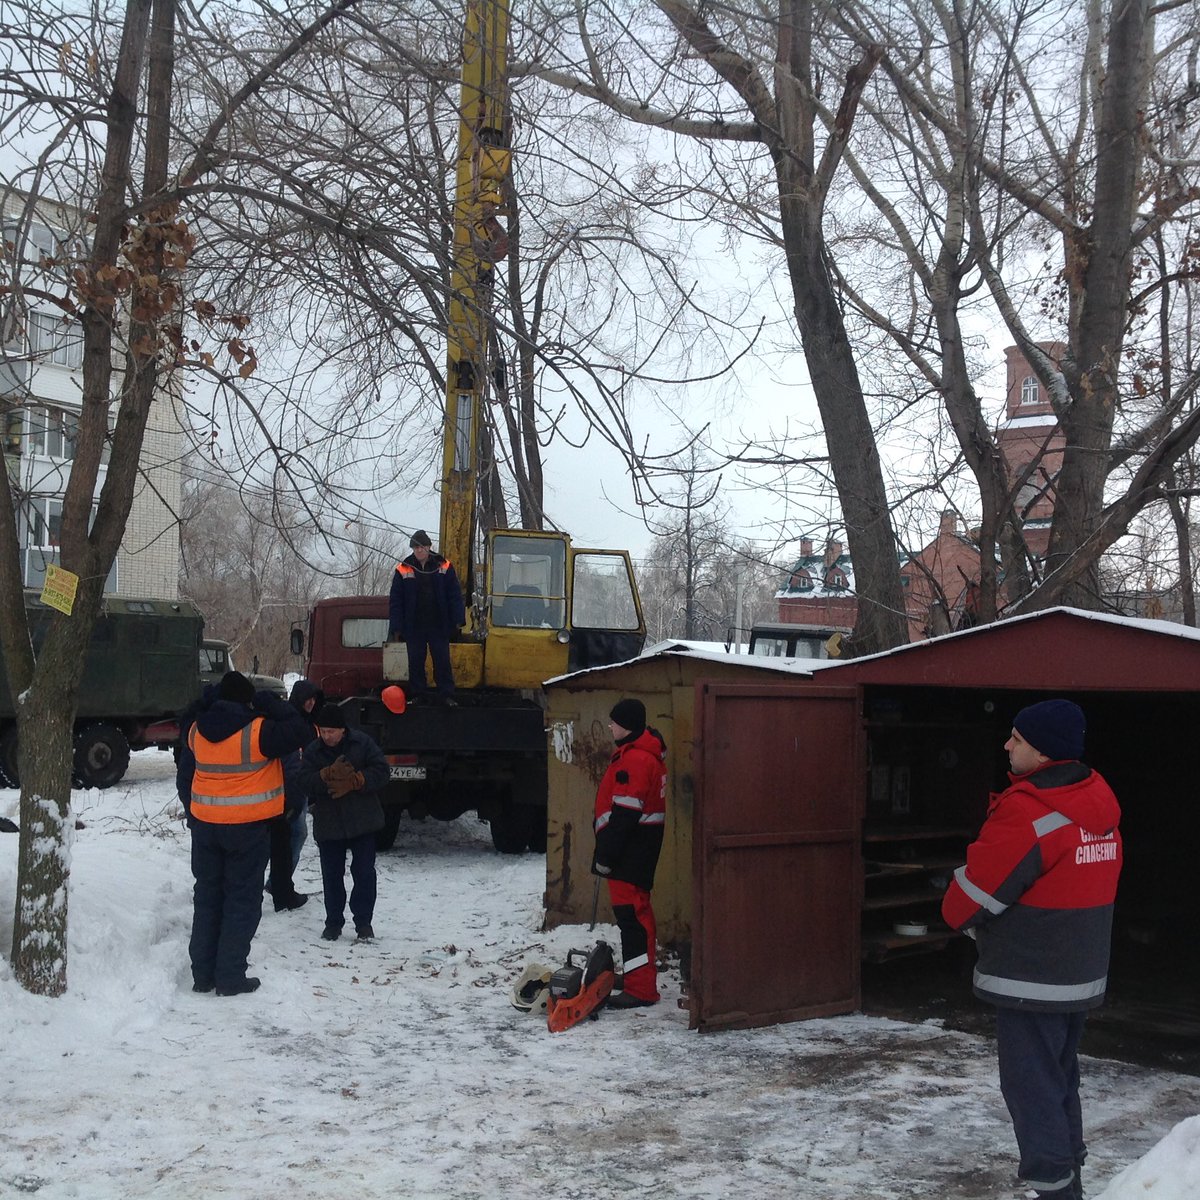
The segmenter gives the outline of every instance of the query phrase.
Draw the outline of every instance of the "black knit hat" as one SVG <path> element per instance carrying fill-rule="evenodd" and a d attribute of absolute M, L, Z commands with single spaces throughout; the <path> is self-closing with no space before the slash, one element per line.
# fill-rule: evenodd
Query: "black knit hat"
<path fill-rule="evenodd" d="M 610 713 L 610 719 L 616 724 L 634 734 L 640 735 L 646 728 L 646 712 L 644 704 L 639 700 L 632 698 L 625 698 L 620 700 L 615 704 Z"/>
<path fill-rule="evenodd" d="M 1022 709 L 1013 720 L 1013 727 L 1031 747 L 1053 761 L 1076 760 L 1083 756 L 1086 724 L 1084 714 L 1078 705 L 1064 699 L 1054 699 L 1040 702 Z"/>
<path fill-rule="evenodd" d="M 218 694 L 220 699 L 247 705 L 253 704 L 255 696 L 255 690 L 249 679 L 238 671 L 229 671 L 221 678 Z"/>
<path fill-rule="evenodd" d="M 343 710 L 336 704 L 325 704 L 318 710 L 313 718 L 313 722 L 317 728 L 338 728 L 345 729 L 347 725 Z"/>
<path fill-rule="evenodd" d="M 417 530 L 413 534 L 410 540 L 410 548 L 424 547 L 428 548 L 432 548 L 432 541 L 429 534 L 423 530 Z"/>

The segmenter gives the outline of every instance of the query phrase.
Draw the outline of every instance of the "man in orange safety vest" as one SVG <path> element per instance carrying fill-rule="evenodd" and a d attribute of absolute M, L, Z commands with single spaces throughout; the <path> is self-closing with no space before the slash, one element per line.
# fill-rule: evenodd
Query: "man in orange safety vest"
<path fill-rule="evenodd" d="M 191 865 L 195 880 L 193 923 L 189 949 L 195 991 L 227 996 L 253 992 L 261 980 L 246 975 L 248 952 L 262 914 L 262 883 L 270 849 L 269 824 L 284 808 L 284 777 L 281 759 L 302 747 L 312 736 L 308 723 L 297 710 L 270 692 L 255 692 L 248 678 L 232 670 L 214 687 L 207 688 L 193 723 L 186 729 L 177 770 L 177 786 L 192 834 Z"/>

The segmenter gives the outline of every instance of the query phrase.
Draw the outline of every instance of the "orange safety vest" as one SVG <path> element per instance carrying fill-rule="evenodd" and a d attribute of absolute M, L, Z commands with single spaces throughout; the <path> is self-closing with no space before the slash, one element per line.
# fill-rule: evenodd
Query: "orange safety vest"
<path fill-rule="evenodd" d="M 257 717 L 238 732 L 218 742 L 207 740 L 193 724 L 187 740 L 196 762 L 192 788 L 191 815 L 199 820 L 216 824 L 244 824 L 279 816 L 284 810 L 284 774 L 281 759 L 263 756 L 259 739 L 263 718 Z"/>

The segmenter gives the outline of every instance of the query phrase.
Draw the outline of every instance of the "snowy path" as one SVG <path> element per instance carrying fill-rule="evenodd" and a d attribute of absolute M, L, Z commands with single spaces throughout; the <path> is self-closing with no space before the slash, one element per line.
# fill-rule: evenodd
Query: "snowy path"
<path fill-rule="evenodd" d="M 544 869 L 538 859 L 495 856 L 486 828 L 468 818 L 448 826 L 403 824 L 397 851 L 381 856 L 375 945 L 322 942 L 319 895 L 295 913 L 265 912 L 251 960 L 264 985 L 254 996 L 225 999 L 191 993 L 186 951 L 191 889 L 186 832 L 165 814 L 174 806 L 169 755 L 137 754 L 125 785 L 75 797 L 83 823 L 73 849 L 70 991 L 57 1002 L 25 995 L 0 959 L 0 1005 L 6 1042 L 0 1071 L 6 1114 L 0 1148 L 0 1195 L 79 1200 L 194 1197 L 266 1200 L 474 1199 L 535 1194 L 561 1200 L 631 1197 L 769 1200 L 1005 1200 L 1014 1196 L 1014 1153 L 989 1043 L 965 1034 L 859 1016 L 704 1037 L 688 1032 L 676 978 L 668 978 L 664 1003 L 651 1010 L 609 1014 L 558 1036 L 507 1004 L 510 983 L 529 960 L 557 965 L 570 947 L 590 941 L 584 928 L 539 932 Z M 1090 1196 L 1200 1106 L 1200 1079 L 1089 1059 L 1083 1091 L 1092 1157 L 1086 1175 Z M 10 942 L 17 838 L 0 837 L 0 946 Z M 1107 1199 L 1183 1200 L 1170 1181 L 1153 1190 L 1131 1187 Z M 308 843 L 297 880 L 302 891 L 319 892 L 316 850 Z M 0 814 L 16 816 L 16 793 L 0 791 Z"/>

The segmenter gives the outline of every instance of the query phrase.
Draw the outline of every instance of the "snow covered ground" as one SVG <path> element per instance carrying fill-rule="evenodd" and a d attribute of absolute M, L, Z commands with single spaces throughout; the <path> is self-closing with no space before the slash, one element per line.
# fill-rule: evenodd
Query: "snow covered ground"
<path fill-rule="evenodd" d="M 191 993 L 186 944 L 191 920 L 187 833 L 179 821 L 169 754 L 138 753 L 122 786 L 77 794 L 71 882 L 69 992 L 55 1001 L 26 995 L 0 957 L 0 1104 L 0 1195 L 56 1200 L 133 1200 L 138 1197 L 321 1200 L 632 1197 L 769 1200 L 1007 1200 L 1018 1196 L 1011 1130 L 999 1095 L 991 1043 L 932 1023 L 907 1024 L 859 1015 L 761 1030 L 701 1036 L 688 1031 L 676 973 L 667 972 L 664 1002 L 653 1009 L 613 1013 L 557 1036 L 507 1003 L 511 983 L 530 960 L 559 966 L 569 948 L 616 935 L 613 927 L 540 930 L 544 866 L 538 859 L 496 856 L 485 827 L 467 817 L 452 825 L 403 823 L 396 851 L 381 856 L 375 945 L 322 942 L 320 896 L 295 913 L 265 912 L 251 958 L 263 988 L 253 996 L 222 998 Z M 1200 1180 L 1200 1079 L 1115 1062 L 1086 1061 L 1083 1104 L 1092 1156 L 1085 1172 L 1086 1195 L 1107 1200 L 1196 1200 Z M 0 834 L 0 950 L 10 947 L 17 837 Z M 319 869 L 311 840 L 297 873 L 300 890 L 319 893 Z M 17 816 L 17 793 L 0 790 L 0 815 Z"/>

